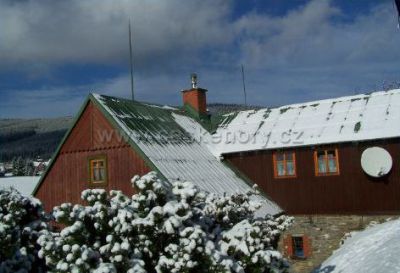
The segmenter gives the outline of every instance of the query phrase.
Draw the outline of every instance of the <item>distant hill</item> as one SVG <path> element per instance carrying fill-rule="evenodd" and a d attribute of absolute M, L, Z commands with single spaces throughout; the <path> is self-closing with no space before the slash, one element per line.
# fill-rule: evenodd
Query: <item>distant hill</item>
<path fill-rule="evenodd" d="M 63 118 L 41 119 L 0 119 L 0 161 L 9 161 L 16 157 L 20 156 L 24 158 L 33 158 L 37 156 L 40 156 L 45 159 L 49 159 L 72 122 L 72 117 L 61 117 Z"/>
<path fill-rule="evenodd" d="M 61 117 L 63 118 L 41 119 L 0 119 L 0 162 L 10 161 L 15 157 L 32 158 L 39 156 L 45 159 L 49 159 L 52 155 L 68 129 L 72 125 L 73 117 Z M 245 106 L 237 104 L 228 104 L 214 103 L 207 106 L 212 115 L 229 113 L 233 111 L 253 109 L 258 109 L 261 107 L 251 106 Z"/>

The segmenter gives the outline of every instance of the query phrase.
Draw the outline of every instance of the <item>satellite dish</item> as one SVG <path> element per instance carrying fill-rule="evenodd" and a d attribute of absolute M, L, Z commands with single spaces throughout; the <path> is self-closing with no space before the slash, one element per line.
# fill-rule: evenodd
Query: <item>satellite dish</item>
<path fill-rule="evenodd" d="M 367 149 L 362 153 L 361 160 L 361 165 L 363 170 L 370 176 L 378 178 L 386 175 L 390 172 L 393 163 L 391 155 L 385 149 L 378 147 L 372 147 Z"/>

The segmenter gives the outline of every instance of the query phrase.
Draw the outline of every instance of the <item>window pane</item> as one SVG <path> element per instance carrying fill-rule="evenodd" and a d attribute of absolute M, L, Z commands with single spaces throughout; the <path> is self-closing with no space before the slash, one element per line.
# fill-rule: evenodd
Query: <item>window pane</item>
<path fill-rule="evenodd" d="M 329 159 L 328 163 L 329 165 L 329 172 L 334 173 L 338 172 L 337 171 L 336 160 L 334 159 Z"/>
<path fill-rule="evenodd" d="M 292 161 L 287 161 L 286 163 L 286 167 L 287 175 L 295 175 L 294 164 L 294 162 Z"/>
<path fill-rule="evenodd" d="M 284 162 L 282 161 L 278 161 L 277 164 L 277 175 L 280 176 L 284 176 L 285 174 L 284 166 Z"/>
<path fill-rule="evenodd" d="M 104 165 L 104 161 L 97 161 L 98 165 L 98 167 L 103 167 Z"/>
<path fill-rule="evenodd" d="M 293 157 L 294 153 L 293 152 L 289 152 L 285 154 L 287 162 L 288 161 L 293 161 L 294 159 L 294 155 Z"/>
<path fill-rule="evenodd" d="M 93 171 L 93 181 L 97 181 L 101 180 L 100 177 L 100 170 L 98 168 L 94 168 Z"/>
<path fill-rule="evenodd" d="M 99 180 L 104 181 L 105 179 L 105 170 L 106 169 L 102 168 L 100 169 L 99 170 L 99 176 L 100 174 Z"/>
<path fill-rule="evenodd" d="M 334 173 L 337 172 L 337 166 L 336 155 L 335 151 L 328 151 L 328 162 L 329 172 L 330 172 Z"/>
<path fill-rule="evenodd" d="M 321 173 L 325 173 L 327 172 L 326 168 L 325 153 L 323 152 L 318 152 L 317 157 L 318 155 L 318 172 Z"/>
<path fill-rule="evenodd" d="M 336 156 L 336 152 L 333 150 L 329 150 L 331 151 L 327 151 L 328 158 L 332 158 L 330 157 L 335 158 Z"/>
<path fill-rule="evenodd" d="M 283 161 L 284 159 L 284 154 L 282 153 L 276 153 L 276 161 Z"/>

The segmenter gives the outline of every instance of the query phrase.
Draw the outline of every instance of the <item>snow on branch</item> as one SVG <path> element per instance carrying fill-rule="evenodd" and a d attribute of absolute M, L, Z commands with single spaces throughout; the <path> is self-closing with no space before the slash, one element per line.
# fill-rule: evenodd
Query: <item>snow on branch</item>
<path fill-rule="evenodd" d="M 0 272 L 41 272 L 45 267 L 44 261 L 38 258 L 38 252 L 39 246 L 36 242 L 41 232 L 48 229 L 47 220 L 41 203 L 37 199 L 23 196 L 15 189 L 11 188 L 9 189 L 0 189 Z"/>

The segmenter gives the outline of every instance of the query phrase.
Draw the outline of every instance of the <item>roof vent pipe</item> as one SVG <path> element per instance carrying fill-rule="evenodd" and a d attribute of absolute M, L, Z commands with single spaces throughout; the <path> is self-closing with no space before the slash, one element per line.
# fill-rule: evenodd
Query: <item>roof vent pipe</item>
<path fill-rule="evenodd" d="M 192 87 L 193 89 L 197 88 L 197 75 L 196 73 L 192 73 L 191 76 L 191 81 Z"/>

